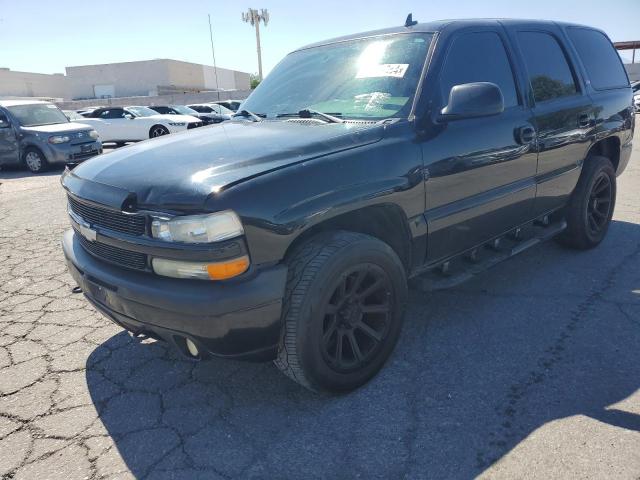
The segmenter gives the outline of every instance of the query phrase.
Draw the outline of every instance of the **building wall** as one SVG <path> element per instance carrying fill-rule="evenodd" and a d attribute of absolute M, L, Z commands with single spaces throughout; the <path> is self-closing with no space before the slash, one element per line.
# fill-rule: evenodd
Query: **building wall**
<path fill-rule="evenodd" d="M 151 61 L 117 63 L 109 64 L 67 67 L 66 71 L 69 82 L 71 99 L 86 98 L 95 98 L 94 85 L 114 85 L 115 96 L 119 97 L 128 96 L 142 96 L 152 94 L 157 90 L 157 85 L 169 85 L 169 72 L 166 62 L 159 60 L 149 60 Z"/>
<path fill-rule="evenodd" d="M 66 69 L 72 99 L 95 98 L 95 85 L 113 86 L 114 97 L 157 95 L 159 91 L 177 90 L 192 91 L 216 89 L 215 75 L 213 67 L 204 65 L 167 59 L 97 65 L 68 67 Z M 248 74 L 217 67 L 219 88 L 231 90 L 249 88 Z"/>
<path fill-rule="evenodd" d="M 68 98 L 69 92 L 67 78 L 62 74 L 44 74 L 14 71 L 6 68 L 0 68 L 0 97 L 35 97 Z"/>
<path fill-rule="evenodd" d="M 636 63 L 634 64 L 626 64 L 624 65 L 626 69 L 629 76 L 630 81 L 636 81 L 640 80 L 640 63 Z"/>

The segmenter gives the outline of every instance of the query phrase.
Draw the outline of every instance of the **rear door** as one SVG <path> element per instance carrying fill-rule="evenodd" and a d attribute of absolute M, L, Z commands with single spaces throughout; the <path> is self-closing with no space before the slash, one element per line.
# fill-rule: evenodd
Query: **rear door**
<path fill-rule="evenodd" d="M 564 205 L 575 187 L 580 174 L 582 162 L 588 151 L 595 122 L 592 102 L 572 60 L 570 52 L 564 44 L 562 30 L 551 25 L 542 27 L 537 25 L 518 27 L 513 33 L 520 52 L 527 80 L 527 92 L 533 105 L 532 109 L 538 134 L 538 166 L 536 176 L 537 188 L 534 215 L 541 215 Z"/>
<path fill-rule="evenodd" d="M 512 51 L 502 28 L 497 23 L 495 27 L 476 27 L 455 32 L 450 38 L 445 40 L 444 53 L 438 55 L 439 77 L 434 85 L 433 100 L 435 116 L 446 105 L 452 86 L 474 82 L 491 82 L 499 86 L 504 98 L 505 110 L 500 114 L 487 117 L 462 119 L 444 122 L 436 120 L 433 134 L 422 144 L 424 161 L 429 177 L 426 183 L 426 217 L 429 230 L 428 261 L 435 262 L 463 251 L 508 231 L 529 219 L 535 196 L 535 180 L 537 156 L 535 149 L 535 133 L 530 111 L 523 99 L 515 71 Z"/>
<path fill-rule="evenodd" d="M 17 137 L 14 129 L 10 122 L 7 114 L 0 109 L 0 165 L 10 165 L 18 163 L 19 159 L 19 150 Z"/>

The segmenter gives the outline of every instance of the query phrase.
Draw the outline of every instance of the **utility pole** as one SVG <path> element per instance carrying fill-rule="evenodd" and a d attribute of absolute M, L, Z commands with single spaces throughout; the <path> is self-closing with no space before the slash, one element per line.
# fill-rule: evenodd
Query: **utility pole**
<path fill-rule="evenodd" d="M 210 14 L 208 14 L 209 28 L 210 34 L 210 38 L 212 54 L 214 71 L 215 81 L 216 83 L 217 99 L 220 100 L 220 92 L 219 88 L 217 70 L 215 57 L 215 53 L 213 41 L 212 30 Z"/>
<path fill-rule="evenodd" d="M 263 76 L 262 71 L 261 49 L 260 42 L 260 35 L 259 26 L 261 21 L 267 26 L 269 19 L 269 13 L 267 9 L 262 9 L 259 11 L 256 9 L 249 8 L 247 12 L 242 12 L 242 19 L 245 23 L 249 23 L 255 27 L 257 47 L 258 63 L 259 72 L 258 75 L 260 82 Z"/>

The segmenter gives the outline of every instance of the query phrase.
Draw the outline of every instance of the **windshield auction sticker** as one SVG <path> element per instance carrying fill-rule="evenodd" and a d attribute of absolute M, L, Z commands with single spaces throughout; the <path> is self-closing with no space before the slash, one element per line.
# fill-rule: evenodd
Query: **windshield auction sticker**
<path fill-rule="evenodd" d="M 360 68 L 355 78 L 391 77 L 403 78 L 408 68 L 409 64 L 374 64 L 372 65 L 367 65 Z"/>

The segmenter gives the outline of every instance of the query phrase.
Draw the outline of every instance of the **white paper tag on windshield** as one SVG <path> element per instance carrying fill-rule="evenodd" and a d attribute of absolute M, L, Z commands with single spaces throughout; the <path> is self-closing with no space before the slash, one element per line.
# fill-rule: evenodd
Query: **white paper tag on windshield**
<path fill-rule="evenodd" d="M 357 72 L 356 78 L 388 77 L 403 78 L 408 68 L 409 64 L 375 64 L 364 66 Z"/>

